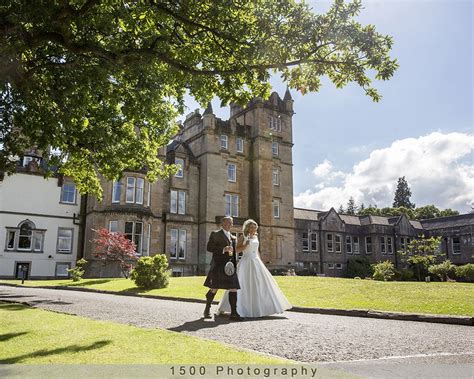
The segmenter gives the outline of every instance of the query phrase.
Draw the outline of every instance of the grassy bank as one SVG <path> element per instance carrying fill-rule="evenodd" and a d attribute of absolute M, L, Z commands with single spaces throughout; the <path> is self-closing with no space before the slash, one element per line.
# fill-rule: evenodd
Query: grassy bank
<path fill-rule="evenodd" d="M 99 321 L 32 308 L 18 304 L 0 303 L 0 364 L 48 364 L 52 363 L 83 364 L 190 364 L 199 363 L 204 364 L 229 363 L 284 364 L 292 361 L 271 357 L 241 350 L 216 342 L 160 329 L 146 329 L 110 322 Z"/>

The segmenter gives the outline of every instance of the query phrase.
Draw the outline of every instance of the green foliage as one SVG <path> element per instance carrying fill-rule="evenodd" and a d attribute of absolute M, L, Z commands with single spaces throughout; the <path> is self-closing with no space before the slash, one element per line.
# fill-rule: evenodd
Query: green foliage
<path fill-rule="evenodd" d="M 411 191 L 406 180 L 404 176 L 398 179 L 397 187 L 395 192 L 393 206 L 394 208 L 403 207 L 411 209 L 415 208 L 415 204 L 411 203 L 410 199 Z"/>
<path fill-rule="evenodd" d="M 440 255 L 440 251 L 439 249 L 441 241 L 441 237 L 430 237 L 428 238 L 421 235 L 416 239 L 414 239 L 408 244 L 406 252 L 400 251 L 398 253 L 402 259 L 415 271 L 418 280 L 421 281 L 428 273 L 428 267 L 436 263 Z"/>
<path fill-rule="evenodd" d="M 398 207 L 392 207 L 378 208 L 375 206 L 370 206 L 366 208 L 362 208 L 362 207 L 358 210 L 357 215 L 369 215 L 390 217 L 393 216 L 398 216 L 404 214 L 407 218 L 411 220 L 415 220 L 428 219 L 438 217 L 443 217 L 459 215 L 458 211 L 450 209 L 440 210 L 436 206 L 432 205 L 428 205 L 413 209 L 402 206 Z"/>
<path fill-rule="evenodd" d="M 351 196 L 347 204 L 347 208 L 346 213 L 350 215 L 355 215 L 357 211 L 357 207 L 355 203 L 354 198 Z"/>
<path fill-rule="evenodd" d="M 71 269 L 67 269 L 67 270 L 71 277 L 74 282 L 80 281 L 82 278 L 85 272 L 84 267 L 87 263 L 87 261 L 83 258 L 82 258 L 76 262 L 76 266 L 75 267 Z"/>
<path fill-rule="evenodd" d="M 452 264 L 450 260 L 445 260 L 445 261 L 441 263 L 436 265 L 432 265 L 428 267 L 428 271 L 432 274 L 438 276 L 441 280 L 442 281 L 447 281 L 450 277 L 450 275 L 454 274 L 456 266 Z"/>
<path fill-rule="evenodd" d="M 470 263 L 471 264 L 466 264 L 461 266 L 457 266 L 455 269 L 455 273 L 457 278 L 461 279 L 464 281 L 470 282 L 474 282 L 474 264 Z"/>
<path fill-rule="evenodd" d="M 384 281 L 388 281 L 392 280 L 396 273 L 395 272 L 395 268 L 393 263 L 389 261 L 382 261 L 384 262 L 380 262 L 373 264 L 372 265 L 373 271 L 373 275 L 372 276 L 374 280 Z"/>
<path fill-rule="evenodd" d="M 399 269 L 401 270 L 396 270 L 396 273 L 395 280 L 402 281 L 409 281 L 413 279 L 414 275 L 414 274 L 413 270 L 409 269 Z"/>
<path fill-rule="evenodd" d="M 232 101 L 244 105 L 255 96 L 266 97 L 270 91 L 269 80 L 272 72 L 279 73 L 290 87 L 303 93 L 320 90 L 322 76 L 326 76 L 339 88 L 355 82 L 376 102 L 381 98 L 372 85 L 371 75 L 378 80 L 390 80 L 399 65 L 389 56 L 393 42 L 392 37 L 378 33 L 373 25 L 365 26 L 356 21 L 362 6 L 360 0 L 350 2 L 335 0 L 326 14 L 315 14 L 305 2 L 264 0 L 232 2 L 225 0 L 190 0 L 185 2 L 97 1 L 5 0 L 1 6 L 0 51 L 2 66 L 0 73 L 0 108 L 2 112 L 0 123 L 0 171 L 14 172 L 15 164 L 13 157 L 22 155 L 25 150 L 35 145 L 52 165 L 59 165 L 60 172 L 72 177 L 82 193 L 90 192 L 101 196 L 100 175 L 110 180 L 119 177 L 125 168 L 137 170 L 146 168 L 148 177 L 152 181 L 175 170 L 158 158 L 158 149 L 165 146 L 177 131 L 175 117 L 184 112 L 184 100 L 187 92 L 204 107 L 213 97 L 218 96 L 224 105 Z"/>
<path fill-rule="evenodd" d="M 360 277 L 361 278 L 371 277 L 372 273 L 372 269 L 369 260 L 365 257 L 353 257 L 348 260 L 346 272 L 346 276 L 350 278 Z"/>
<path fill-rule="evenodd" d="M 130 277 L 139 288 L 152 289 L 166 288 L 169 283 L 170 271 L 168 268 L 168 263 L 166 255 L 162 254 L 158 254 L 152 257 L 141 257 L 137 262 L 135 268 L 131 271 Z"/>

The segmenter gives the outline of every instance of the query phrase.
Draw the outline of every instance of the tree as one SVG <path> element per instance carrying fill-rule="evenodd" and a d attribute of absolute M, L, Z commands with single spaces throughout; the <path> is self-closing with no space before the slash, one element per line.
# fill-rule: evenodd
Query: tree
<path fill-rule="evenodd" d="M 425 206 L 419 207 L 415 209 L 415 219 L 421 220 L 422 219 L 429 219 L 433 218 L 440 217 L 440 210 L 436 207 L 433 205 L 429 205 Z"/>
<path fill-rule="evenodd" d="M 355 215 L 357 211 L 357 207 L 355 204 L 355 202 L 352 196 L 351 196 L 347 204 L 347 208 L 346 213 L 350 215 Z"/>
<path fill-rule="evenodd" d="M 342 214 L 346 213 L 345 212 L 345 211 L 342 205 L 340 205 L 340 206 L 337 213 Z"/>
<path fill-rule="evenodd" d="M 343 0 L 335 0 L 326 14 L 314 14 L 306 3 L 289 0 L 228 1 L 224 0 L 168 0 L 116 1 L 84 0 L 5 0 L 0 8 L 0 110 L 0 171 L 14 172 L 16 158 L 32 147 L 40 149 L 51 167 L 58 166 L 61 173 L 71 176 L 81 192 L 101 195 L 100 175 L 109 180 L 119 177 L 124 169 L 146 169 L 149 181 L 168 175 L 177 168 L 167 165 L 157 157 L 158 149 L 165 146 L 176 132 L 175 117 L 184 112 L 184 98 L 188 91 L 203 107 L 217 95 L 225 105 L 232 101 L 244 105 L 255 96 L 266 97 L 270 93 L 270 73 L 279 73 L 290 87 L 303 93 L 320 90 L 322 76 L 327 76 L 339 89 L 352 82 L 359 85 L 372 100 L 379 101 L 380 96 L 372 84 L 372 79 L 389 80 L 399 65 L 389 55 L 393 42 L 391 37 L 378 33 L 373 25 L 364 26 L 354 20 L 362 8 L 360 0 L 347 3 Z"/>
<path fill-rule="evenodd" d="M 419 281 L 421 281 L 423 276 L 428 273 L 428 268 L 436 262 L 440 256 L 440 251 L 439 249 L 441 241 L 441 237 L 425 237 L 421 235 L 416 239 L 414 239 L 408 244 L 406 252 L 402 251 L 398 252 L 402 259 L 414 269 Z"/>
<path fill-rule="evenodd" d="M 136 245 L 126 237 L 125 233 L 115 232 L 111 232 L 105 228 L 101 228 L 95 232 L 98 234 L 98 238 L 91 240 L 96 246 L 96 251 L 94 256 L 100 260 L 105 264 L 112 263 L 118 263 L 123 274 L 127 279 L 131 268 L 132 268 L 134 262 L 136 262 L 139 256 L 136 252 Z"/>
<path fill-rule="evenodd" d="M 406 180 L 404 176 L 400 178 L 398 178 L 398 180 L 397 187 L 395 193 L 393 205 L 394 209 L 396 207 L 404 207 L 412 209 L 415 208 L 415 204 L 411 203 L 410 201 L 411 191 Z"/>

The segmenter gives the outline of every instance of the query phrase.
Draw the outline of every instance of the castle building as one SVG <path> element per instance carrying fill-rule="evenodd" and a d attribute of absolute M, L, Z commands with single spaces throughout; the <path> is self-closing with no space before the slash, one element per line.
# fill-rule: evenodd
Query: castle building
<path fill-rule="evenodd" d="M 31 278 L 64 277 L 77 258 L 83 257 L 89 262 L 86 273 L 87 277 L 112 277 L 122 275 L 118 265 L 104 265 L 94 256 L 96 229 L 106 228 L 113 232 L 122 232 L 136 244 L 138 253 L 143 256 L 165 253 L 174 276 L 204 275 L 209 268 L 211 255 L 205 251 L 210 232 L 219 228 L 221 218 L 227 214 L 234 217 L 233 233 L 238 236 L 245 220 L 252 217 L 259 223 L 260 256 L 270 270 L 281 271 L 292 269 L 300 273 L 343 277 L 350 258 L 364 256 L 372 263 L 388 260 L 403 269 L 403 264 L 396 252 L 406 250 L 409 242 L 421 234 L 442 236 L 441 251 L 455 264 L 473 263 L 474 253 L 474 213 L 428 220 L 414 221 L 404 217 L 358 216 L 339 214 L 333 209 L 322 211 L 295 208 L 293 203 L 292 132 L 293 101 L 288 89 L 282 99 L 275 91 L 267 100 L 255 98 L 245 107 L 231 105 L 229 120 L 217 119 L 210 104 L 202 115 L 197 110 L 188 115 L 179 133 L 171 143 L 160 150 L 159 157 L 164 161 L 178 165 L 181 169 L 172 177 L 152 183 L 147 180 L 145 171 L 124 171 L 119 181 L 102 180 L 103 200 L 88 195 L 79 197 L 72 181 L 59 175 L 50 179 L 43 179 L 41 169 L 41 156 L 34 151 L 27 153 L 19 163 L 17 173 L 8 177 L 0 177 L 0 243 L 5 249 L 0 255 L 0 278 L 19 277 L 25 266 Z"/>

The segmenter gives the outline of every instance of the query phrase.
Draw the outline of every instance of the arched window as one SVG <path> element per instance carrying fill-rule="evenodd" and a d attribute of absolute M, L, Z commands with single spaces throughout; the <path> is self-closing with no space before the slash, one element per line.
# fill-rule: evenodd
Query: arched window
<path fill-rule="evenodd" d="M 32 246 L 33 234 L 34 225 L 30 222 L 26 221 L 26 222 L 22 223 L 20 227 L 19 234 L 18 246 L 18 250 L 31 250 Z"/>

